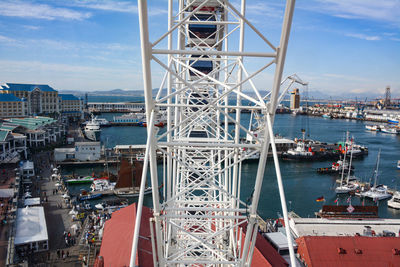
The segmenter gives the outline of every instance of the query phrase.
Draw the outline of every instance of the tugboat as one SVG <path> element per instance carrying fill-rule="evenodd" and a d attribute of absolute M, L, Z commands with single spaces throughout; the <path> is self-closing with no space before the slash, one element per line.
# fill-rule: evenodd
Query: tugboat
<path fill-rule="evenodd" d="M 317 171 L 318 173 L 323 174 L 334 173 L 338 174 L 342 172 L 343 169 L 345 172 L 349 172 L 349 170 L 351 175 L 354 171 L 354 166 L 348 166 L 350 165 L 346 162 L 340 159 L 339 161 L 333 162 L 331 167 L 322 168 L 318 168 Z"/>
<path fill-rule="evenodd" d="M 91 140 L 92 141 L 99 141 L 100 139 L 101 130 L 100 127 L 100 123 L 97 121 L 96 120 L 93 114 L 92 113 L 91 121 L 87 122 L 87 123 L 84 128 L 84 133 L 87 139 Z"/>
<path fill-rule="evenodd" d="M 302 139 L 297 141 L 297 143 L 296 148 L 292 149 L 290 149 L 286 152 L 282 152 L 282 157 L 283 159 L 292 160 L 315 160 L 323 158 L 325 156 L 322 154 L 318 154 L 312 151 L 311 146 L 306 147 L 305 138 L 305 130 L 303 129 L 301 130 L 303 135 Z"/>

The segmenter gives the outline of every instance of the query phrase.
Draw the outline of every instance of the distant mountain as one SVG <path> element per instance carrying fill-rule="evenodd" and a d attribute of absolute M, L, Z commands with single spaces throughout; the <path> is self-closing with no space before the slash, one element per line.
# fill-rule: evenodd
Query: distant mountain
<path fill-rule="evenodd" d="M 373 92 L 357 93 L 338 93 L 324 92 L 320 90 L 311 90 L 308 92 L 308 96 L 302 91 L 300 91 L 301 99 L 318 100 L 347 100 L 351 99 L 353 100 L 357 99 L 363 102 L 366 98 L 369 100 L 385 97 L 381 94 Z M 87 91 L 88 95 L 109 96 L 129 96 L 144 97 L 144 90 L 122 89 L 112 89 L 103 91 L 99 90 L 93 91 Z M 73 94 L 79 96 L 83 96 L 86 92 L 79 91 L 75 90 L 61 90 L 60 93 L 69 94 Z M 243 90 L 250 96 L 256 98 L 256 94 L 251 90 Z M 269 92 L 265 90 L 260 90 L 261 96 L 264 96 Z M 153 89 L 152 91 L 153 97 L 158 93 L 158 89 Z M 285 101 L 290 99 L 290 95 L 289 93 L 284 97 Z M 161 96 L 165 96 L 166 91 L 164 88 Z M 232 99 L 235 95 L 231 95 Z M 391 98 L 394 98 L 393 94 Z"/>

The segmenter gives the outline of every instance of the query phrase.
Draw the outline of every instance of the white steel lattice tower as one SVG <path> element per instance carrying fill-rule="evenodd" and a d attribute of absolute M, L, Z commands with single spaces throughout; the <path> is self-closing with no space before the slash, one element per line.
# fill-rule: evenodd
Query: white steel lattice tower
<path fill-rule="evenodd" d="M 273 152 L 284 217 L 287 224 L 287 212 L 277 158 L 272 127 L 282 77 L 282 73 L 294 7 L 294 1 L 287 1 L 280 44 L 275 46 L 245 18 L 246 0 L 241 0 L 240 11 L 227 0 L 190 0 L 168 1 L 168 30 L 151 44 L 149 38 L 147 2 L 139 0 L 138 5 L 140 27 L 148 136 L 143 175 L 145 179 L 149 164 L 152 186 L 154 218 L 151 223 L 154 266 L 250 266 L 257 232 L 257 207 L 266 164 L 268 149 L 271 145 Z M 247 203 L 240 199 L 241 176 L 241 161 L 258 153 L 260 157 L 253 192 Z M 240 124 L 242 109 L 250 109 L 263 114 L 264 122 L 263 133 L 257 136 Z M 253 83 L 253 79 L 265 70 L 271 68 L 275 63 L 274 80 L 270 86 L 271 94 L 266 101 Z M 151 63 L 166 70 L 157 94 L 152 95 L 152 81 Z M 258 47 L 259 51 L 247 51 L 244 46 L 245 27 L 264 44 Z M 134 241 L 131 258 L 131 267 L 135 261 L 144 184 L 142 179 Z M 167 117 L 167 130 L 159 135 L 154 125 L 161 116 Z M 163 177 L 159 180 L 157 172 L 156 150 L 163 154 Z M 246 58 L 257 59 L 261 66 L 246 68 Z M 254 142 L 248 143 L 240 142 L 240 132 L 253 137 Z M 161 195 L 158 190 L 161 179 L 163 186 Z M 243 91 L 244 86 L 252 91 Z"/>

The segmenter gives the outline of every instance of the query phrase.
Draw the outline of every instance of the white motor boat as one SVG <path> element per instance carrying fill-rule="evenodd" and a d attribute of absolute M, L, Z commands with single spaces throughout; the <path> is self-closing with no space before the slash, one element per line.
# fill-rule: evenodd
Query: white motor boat
<path fill-rule="evenodd" d="M 371 188 L 370 190 L 363 193 L 361 193 L 361 196 L 370 198 L 374 200 L 382 200 L 387 199 L 392 197 L 393 196 L 389 193 L 386 185 L 379 185 Z"/>
<path fill-rule="evenodd" d="M 378 131 L 379 129 L 380 128 L 376 125 L 366 125 L 365 128 L 370 131 Z"/>
<path fill-rule="evenodd" d="M 381 131 L 385 133 L 392 134 L 398 134 L 398 130 L 396 128 L 392 127 L 384 127 L 380 129 L 382 130 Z"/>
<path fill-rule="evenodd" d="M 400 192 L 398 191 L 396 191 L 393 195 L 391 199 L 387 202 L 388 207 L 396 209 L 400 209 Z"/>
<path fill-rule="evenodd" d="M 99 141 L 101 132 L 100 125 L 95 119 L 93 115 L 91 121 L 87 122 L 84 129 L 84 133 L 87 139 L 94 141 Z"/>
<path fill-rule="evenodd" d="M 92 192 L 100 191 L 113 190 L 114 190 L 115 184 L 117 183 L 111 183 L 106 179 L 95 179 L 91 185 L 90 187 Z"/>

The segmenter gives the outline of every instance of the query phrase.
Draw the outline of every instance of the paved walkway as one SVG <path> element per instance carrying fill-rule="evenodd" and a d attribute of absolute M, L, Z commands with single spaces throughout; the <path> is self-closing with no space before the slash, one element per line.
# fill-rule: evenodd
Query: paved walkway
<path fill-rule="evenodd" d="M 51 161 L 52 157 L 51 152 L 43 152 L 35 155 L 35 165 L 42 169 L 39 174 L 43 177 L 40 182 L 41 196 L 43 205 L 45 212 L 49 242 L 49 250 L 50 251 L 36 254 L 32 264 L 46 263 L 46 266 L 83 266 L 79 258 L 79 248 L 76 246 L 67 247 L 64 237 L 64 231 L 69 232 L 71 231 L 71 226 L 77 222 L 72 222 L 71 215 L 69 215 L 70 208 L 68 208 L 62 196 L 64 192 L 60 191 L 54 194 L 56 181 L 51 179 L 52 169 L 55 167 L 53 162 Z M 68 251 L 69 257 L 64 260 L 61 255 L 62 251 L 66 255 Z M 56 251 L 60 251 L 60 256 L 59 258 Z"/>

